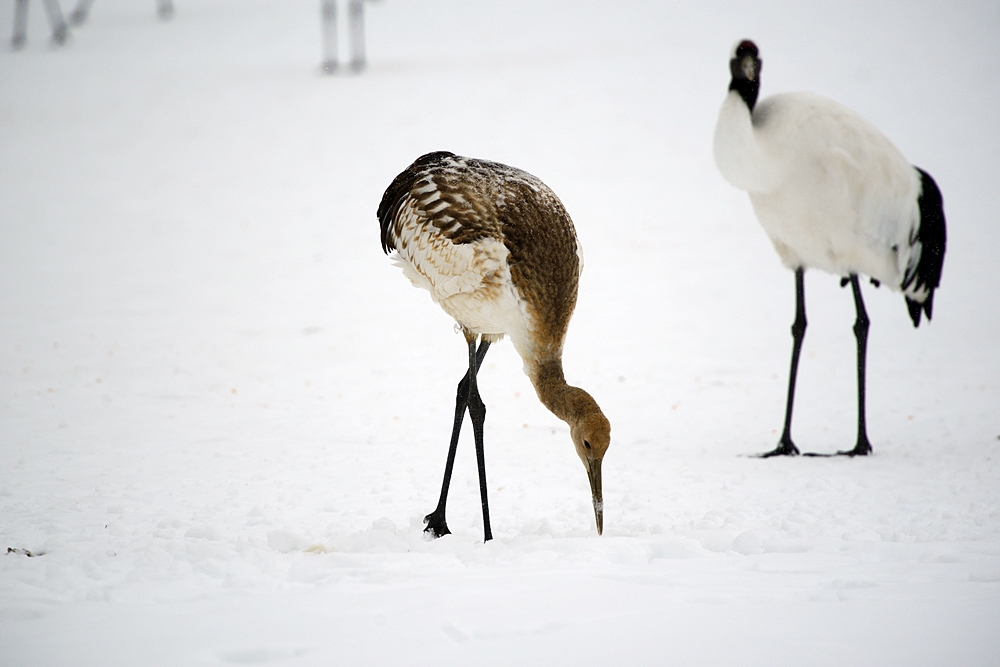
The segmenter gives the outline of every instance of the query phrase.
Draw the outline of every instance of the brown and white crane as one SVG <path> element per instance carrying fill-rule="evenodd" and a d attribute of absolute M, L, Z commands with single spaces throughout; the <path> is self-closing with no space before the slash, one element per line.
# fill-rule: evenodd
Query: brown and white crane
<path fill-rule="evenodd" d="M 524 363 L 524 369 L 544 406 L 570 426 L 571 440 L 588 473 L 598 534 L 603 532 L 602 460 L 610 443 L 610 423 L 589 393 L 566 383 L 562 365 L 563 344 L 575 305 L 582 262 L 581 248 L 572 221 L 555 193 L 537 178 L 521 170 L 493 162 L 458 156 L 448 152 L 434 152 L 420 157 L 390 183 L 378 208 L 383 251 L 396 251 L 395 261 L 415 286 L 428 290 L 436 303 L 458 323 L 468 345 L 469 370 L 458 386 L 453 429 L 439 502 L 434 511 L 425 517 L 426 531 L 436 537 L 450 533 L 444 513 L 461 425 L 467 408 L 474 428 L 484 526 L 485 540 L 493 539 L 489 517 L 483 441 L 485 406 L 478 391 L 477 372 L 490 345 L 508 335 Z"/>

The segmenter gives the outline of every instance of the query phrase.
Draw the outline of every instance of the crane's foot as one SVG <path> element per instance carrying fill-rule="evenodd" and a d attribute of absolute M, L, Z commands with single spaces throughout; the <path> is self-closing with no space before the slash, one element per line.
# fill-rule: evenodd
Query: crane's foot
<path fill-rule="evenodd" d="M 172 19 L 174 12 L 174 8 L 172 0 L 159 0 L 157 12 L 159 19 L 165 21 Z"/>
<path fill-rule="evenodd" d="M 438 538 L 451 533 L 447 525 L 443 511 L 436 510 L 425 516 L 424 519 L 425 527 L 424 532 L 434 538 Z"/>
<path fill-rule="evenodd" d="M 854 449 L 850 450 L 840 451 L 836 452 L 838 456 L 847 456 L 851 457 L 860 456 L 866 456 L 872 453 L 873 449 L 867 438 L 859 439 L 859 440 Z"/>
<path fill-rule="evenodd" d="M 66 43 L 68 36 L 68 30 L 65 25 L 61 25 L 54 30 L 50 40 L 51 45 L 55 47 L 61 46 Z"/>
<path fill-rule="evenodd" d="M 782 438 L 777 447 L 771 451 L 756 455 L 759 458 L 768 458 L 776 456 L 796 456 L 800 454 L 799 450 L 789 438 Z"/>

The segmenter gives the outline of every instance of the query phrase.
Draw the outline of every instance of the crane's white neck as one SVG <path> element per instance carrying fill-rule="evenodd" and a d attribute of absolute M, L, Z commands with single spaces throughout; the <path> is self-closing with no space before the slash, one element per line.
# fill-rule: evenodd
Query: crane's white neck
<path fill-rule="evenodd" d="M 731 185 L 749 192 L 767 192 L 777 184 L 776 166 L 761 145 L 753 123 L 751 111 L 744 100 L 737 91 L 731 90 L 727 95 L 720 111 L 714 135 L 714 155 L 717 166 L 722 175 Z"/>

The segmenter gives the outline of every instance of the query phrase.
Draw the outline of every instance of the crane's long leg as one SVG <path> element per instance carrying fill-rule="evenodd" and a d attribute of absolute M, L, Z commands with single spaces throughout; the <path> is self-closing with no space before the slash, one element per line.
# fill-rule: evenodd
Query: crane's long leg
<path fill-rule="evenodd" d="M 174 8 L 172 0 L 158 0 L 157 5 L 158 5 L 157 12 L 159 18 L 164 21 L 171 19 L 174 12 Z"/>
<path fill-rule="evenodd" d="M 85 22 L 89 15 L 89 12 L 94 0 L 79 0 L 79 1 L 76 7 L 71 13 L 69 19 L 70 26 L 81 26 Z"/>
<path fill-rule="evenodd" d="M 804 269 L 800 267 L 795 270 L 796 290 L 796 315 L 791 330 L 793 338 L 793 346 L 790 369 L 784 427 L 778 446 L 773 450 L 760 455 L 763 458 L 781 455 L 795 456 L 800 453 L 791 438 L 791 427 L 797 371 L 802 343 L 807 325 L 804 294 Z"/>
<path fill-rule="evenodd" d="M 468 399 L 468 408 L 473 427 L 477 459 L 484 527 L 484 541 L 492 540 L 492 535 L 488 504 L 488 493 L 485 467 L 484 444 L 484 435 L 483 430 L 486 413 L 486 407 L 481 398 L 478 389 L 477 374 L 479 365 L 474 341 L 470 341 L 469 346 L 470 363 Z"/>
<path fill-rule="evenodd" d="M 445 511 L 448 492 L 450 484 L 460 431 L 468 403 L 470 387 L 470 375 L 468 371 L 457 387 L 455 416 L 453 428 L 441 492 L 438 504 L 434 511 L 425 517 L 424 521 L 426 525 L 425 532 L 431 533 L 436 538 L 450 533 L 445 518 Z M 478 350 L 473 353 L 475 349 L 475 340 L 470 341 L 470 370 L 474 357 L 475 368 L 477 372 L 491 343 L 484 340 L 480 344 Z"/>
<path fill-rule="evenodd" d="M 55 45 L 64 45 L 68 36 L 68 28 L 57 0 L 45 0 L 43 4 L 51 26 L 52 32 L 51 42 Z"/>
<path fill-rule="evenodd" d="M 15 0 L 14 30 L 12 40 L 12 49 L 17 50 L 23 48 L 26 40 L 26 29 L 28 5 L 28 0 Z"/>
<path fill-rule="evenodd" d="M 851 456 L 868 455 L 873 451 L 867 435 L 866 420 L 866 360 L 867 336 L 870 322 L 864 304 L 856 273 L 849 276 L 855 302 L 857 315 L 853 328 L 857 342 L 858 394 L 858 426 L 857 441 L 853 450 L 839 451 L 838 454 Z"/>
<path fill-rule="evenodd" d="M 351 0 L 349 7 L 350 28 L 351 40 L 351 52 L 352 52 L 350 64 L 352 71 L 359 72 L 363 69 L 366 63 L 365 52 L 364 29 L 364 5 L 363 0 Z"/>
<path fill-rule="evenodd" d="M 337 17 L 335 0 L 323 0 L 321 6 L 322 28 L 322 42 L 323 54 L 322 69 L 327 75 L 335 72 L 338 66 L 337 59 L 338 55 L 337 36 Z"/>

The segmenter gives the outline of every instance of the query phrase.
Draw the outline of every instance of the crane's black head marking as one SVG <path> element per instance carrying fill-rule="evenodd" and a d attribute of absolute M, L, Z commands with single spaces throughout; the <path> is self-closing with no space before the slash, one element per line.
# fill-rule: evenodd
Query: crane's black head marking
<path fill-rule="evenodd" d="M 762 61 L 758 56 L 758 48 L 751 40 L 742 40 L 734 46 L 730 63 L 730 68 L 732 77 L 729 89 L 737 91 L 745 102 L 750 110 L 753 111 L 759 92 L 759 78 L 762 65 Z"/>
<path fill-rule="evenodd" d="M 920 220 L 913 243 L 921 246 L 920 257 L 915 267 L 906 273 L 901 287 L 905 290 L 912 285 L 916 290 L 923 286 L 929 291 L 923 303 L 906 298 L 909 313 L 915 327 L 919 326 L 922 311 L 930 321 L 932 317 L 934 290 L 939 286 L 946 243 L 946 226 L 943 208 L 943 197 L 934 179 L 926 171 L 915 167 L 921 176 L 921 192 L 918 201 Z"/>

